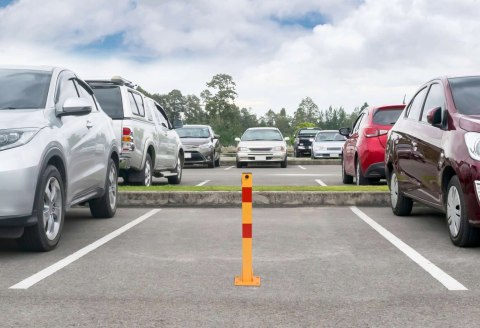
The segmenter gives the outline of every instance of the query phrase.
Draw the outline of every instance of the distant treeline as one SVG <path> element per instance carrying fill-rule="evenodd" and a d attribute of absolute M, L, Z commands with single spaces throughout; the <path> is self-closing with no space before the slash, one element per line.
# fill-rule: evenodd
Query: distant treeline
<path fill-rule="evenodd" d="M 323 109 L 319 109 L 310 97 L 303 98 L 292 116 L 288 115 L 283 107 L 278 113 L 270 108 L 264 116 L 259 117 L 250 109 L 238 107 L 235 103 L 237 96 L 235 89 L 236 85 L 231 76 L 226 74 L 217 74 L 206 84 L 207 88 L 199 96 L 193 95 L 183 95 L 180 90 L 175 89 L 167 94 L 151 94 L 139 87 L 138 89 L 155 100 L 164 107 L 170 119 L 182 117 L 184 124 L 209 124 L 219 136 L 223 146 L 235 145 L 234 137 L 240 137 L 247 128 L 258 126 L 278 127 L 284 135 L 292 137 L 297 129 L 304 127 L 319 127 L 323 129 L 337 129 L 341 127 L 351 127 L 361 109 L 368 107 L 367 103 L 355 108 L 352 113 L 348 114 L 343 107 Z"/>

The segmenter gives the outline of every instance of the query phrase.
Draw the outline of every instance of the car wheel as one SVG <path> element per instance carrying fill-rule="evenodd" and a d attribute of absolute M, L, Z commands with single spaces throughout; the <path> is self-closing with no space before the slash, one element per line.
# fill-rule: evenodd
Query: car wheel
<path fill-rule="evenodd" d="M 180 154 L 177 157 L 177 164 L 175 169 L 176 175 L 167 178 L 169 184 L 180 184 L 182 178 L 183 168 L 183 160 Z"/>
<path fill-rule="evenodd" d="M 151 157 L 147 152 L 146 157 L 146 159 L 144 167 L 141 174 L 143 179 L 142 180 L 140 183 L 142 186 L 151 186 L 152 182 L 152 162 Z"/>
<path fill-rule="evenodd" d="M 242 168 L 242 163 L 237 160 L 236 163 L 236 167 L 238 168 Z"/>
<path fill-rule="evenodd" d="M 110 157 L 107 173 L 105 185 L 105 191 L 104 195 L 100 198 L 93 199 L 89 201 L 89 204 L 91 215 L 96 218 L 110 218 L 114 216 L 116 212 L 118 196 L 118 169 L 114 161 Z"/>
<path fill-rule="evenodd" d="M 59 171 L 56 167 L 49 165 L 45 170 L 42 175 L 39 188 L 35 198 L 35 206 L 37 219 L 37 223 L 33 226 L 25 228 L 23 235 L 18 240 L 22 249 L 30 251 L 48 251 L 56 247 L 59 241 L 64 222 L 65 212 L 65 194 L 63 181 Z"/>
<path fill-rule="evenodd" d="M 211 160 L 208 164 L 208 168 L 214 168 L 215 166 L 215 153 L 212 154 L 212 158 Z"/>
<path fill-rule="evenodd" d="M 352 184 L 353 182 L 353 176 L 348 175 L 345 170 L 345 164 L 343 158 L 342 159 L 342 182 L 345 184 Z"/>
<path fill-rule="evenodd" d="M 217 160 L 215 160 L 215 166 L 218 167 L 220 166 L 220 155 L 219 155 Z"/>
<path fill-rule="evenodd" d="M 404 195 L 399 189 L 398 179 L 394 171 L 391 175 L 389 185 L 390 189 L 391 207 L 394 214 L 398 216 L 407 216 L 411 213 L 413 205 L 413 201 L 409 198 Z"/>
<path fill-rule="evenodd" d="M 360 160 L 361 159 L 357 158 L 356 165 L 356 184 L 359 185 L 367 185 L 368 183 L 368 179 L 364 177 L 363 173 L 361 169 Z"/>
<path fill-rule="evenodd" d="M 470 225 L 468 221 L 464 196 L 457 176 L 453 176 L 450 181 L 447 190 L 446 213 L 447 225 L 448 223 L 450 238 L 455 245 L 463 247 L 473 245 L 477 243 L 479 238 L 479 230 Z"/>
<path fill-rule="evenodd" d="M 287 168 L 287 157 L 285 157 L 285 160 L 281 162 L 281 168 Z"/>

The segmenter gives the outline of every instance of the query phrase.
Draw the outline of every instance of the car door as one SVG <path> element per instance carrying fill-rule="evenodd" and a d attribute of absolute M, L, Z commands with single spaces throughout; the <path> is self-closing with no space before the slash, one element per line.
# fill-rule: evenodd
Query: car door
<path fill-rule="evenodd" d="M 160 170 L 165 167 L 164 158 L 163 158 L 165 150 L 164 148 L 166 136 L 165 136 L 161 127 L 161 123 L 158 115 L 155 103 L 152 99 L 146 98 L 146 107 L 147 113 L 151 113 L 152 117 L 152 121 L 155 125 L 154 134 L 154 140 L 156 151 L 155 159 L 154 170 Z"/>
<path fill-rule="evenodd" d="M 169 122 L 163 110 L 160 105 L 154 102 L 155 110 L 154 110 L 157 123 L 157 128 L 159 132 L 160 145 L 159 148 L 161 152 L 161 168 L 166 169 L 173 168 L 176 162 L 176 158 L 174 158 L 174 150 L 172 149 L 172 145 Z"/>
<path fill-rule="evenodd" d="M 219 139 L 219 136 L 215 134 L 215 133 L 211 127 L 210 128 L 210 134 L 212 137 L 212 142 L 214 146 L 215 150 L 215 155 L 216 153 L 217 158 L 220 158 L 221 151 L 221 147 Z"/>
<path fill-rule="evenodd" d="M 364 110 L 358 117 L 354 123 L 351 134 L 345 143 L 345 152 L 343 156 L 344 165 L 346 173 L 352 176 L 355 176 L 355 169 L 356 171 L 355 163 L 355 159 L 356 147 L 359 135 L 359 130 L 360 126 L 366 115 L 366 113 Z"/>

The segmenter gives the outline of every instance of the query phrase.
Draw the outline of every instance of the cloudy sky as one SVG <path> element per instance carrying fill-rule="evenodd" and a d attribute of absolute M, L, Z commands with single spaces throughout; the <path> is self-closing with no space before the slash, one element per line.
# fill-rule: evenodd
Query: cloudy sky
<path fill-rule="evenodd" d="M 199 94 L 214 74 L 229 73 L 237 84 L 238 105 L 249 108 L 260 115 L 270 108 L 277 112 L 284 106 L 291 115 L 303 97 L 311 97 L 321 108 L 342 106 L 350 111 L 366 102 L 373 104 L 399 103 L 406 93 L 408 99 L 419 85 L 436 76 L 480 73 L 480 1 L 474 0 L 238 0 L 0 0 L 0 63 L 11 65 L 55 65 L 68 67 L 84 78 L 121 75 L 133 81 L 152 93 L 167 93 L 173 89 L 179 89 L 185 94 Z"/>

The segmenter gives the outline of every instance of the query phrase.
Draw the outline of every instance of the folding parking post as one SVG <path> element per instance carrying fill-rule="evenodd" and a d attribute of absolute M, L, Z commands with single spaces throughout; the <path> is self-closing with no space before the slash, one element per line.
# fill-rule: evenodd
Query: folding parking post
<path fill-rule="evenodd" d="M 240 276 L 235 276 L 234 285 L 239 286 L 260 286 L 260 277 L 256 276 L 253 276 L 252 257 L 252 173 L 242 173 L 242 272 Z"/>

